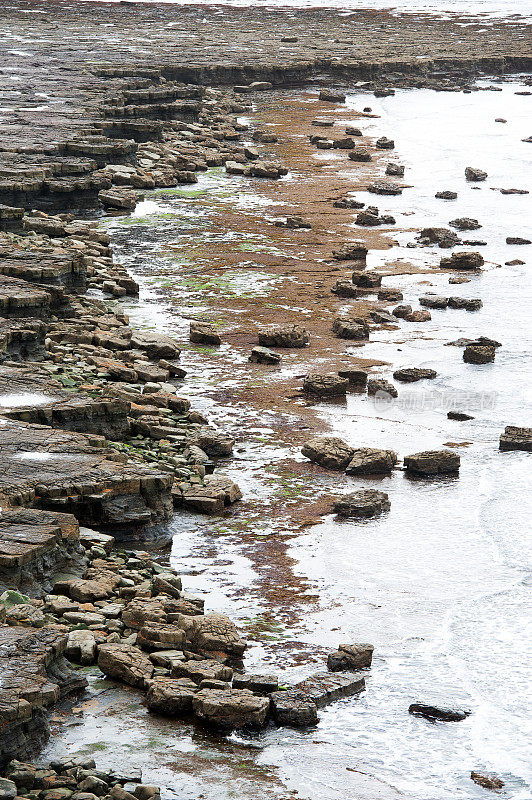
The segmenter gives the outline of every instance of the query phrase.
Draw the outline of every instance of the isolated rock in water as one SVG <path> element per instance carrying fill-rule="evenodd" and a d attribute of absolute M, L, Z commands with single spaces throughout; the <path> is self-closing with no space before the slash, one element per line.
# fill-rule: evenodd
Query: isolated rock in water
<path fill-rule="evenodd" d="M 504 433 L 500 435 L 499 449 L 503 451 L 516 450 L 520 450 L 532 452 L 532 428 L 512 426 L 506 426 Z"/>
<path fill-rule="evenodd" d="M 408 304 L 402 304 L 393 309 L 392 314 L 397 318 L 405 318 L 412 313 L 412 306 Z"/>
<path fill-rule="evenodd" d="M 332 330 L 339 338 L 353 340 L 363 340 L 368 338 L 369 334 L 369 329 L 366 322 L 358 318 L 353 320 L 337 318 L 333 323 Z"/>
<path fill-rule="evenodd" d="M 493 773 L 482 772 L 478 771 L 471 771 L 471 780 L 486 789 L 497 791 L 503 788 L 505 784 L 503 780 Z"/>
<path fill-rule="evenodd" d="M 341 92 L 336 90 L 322 89 L 319 95 L 319 99 L 327 102 L 344 103 L 346 99 L 346 95 Z"/>
<path fill-rule="evenodd" d="M 387 494 L 376 490 L 371 489 L 369 490 L 361 490 L 345 495 L 334 503 L 333 511 L 341 516 L 359 518 L 368 518 L 389 510 L 391 505 Z"/>
<path fill-rule="evenodd" d="M 247 647 L 247 642 L 241 639 L 234 623 L 224 615 L 212 612 L 203 616 L 195 617 L 189 637 L 194 646 L 201 651 L 225 652 L 232 655 L 241 656 Z"/>
<path fill-rule="evenodd" d="M 309 343 L 309 335 L 305 328 L 297 325 L 271 325 L 259 330 L 258 334 L 259 344 L 264 347 L 302 348 Z"/>
<path fill-rule="evenodd" d="M 137 688 L 144 688 L 147 682 L 152 676 L 154 668 L 148 657 L 143 654 L 141 650 L 131 645 L 124 644 L 100 645 L 98 659 L 98 667 L 107 676 L 121 681 Z"/>
<path fill-rule="evenodd" d="M 249 358 L 249 362 L 271 364 L 277 364 L 281 361 L 281 356 L 268 348 L 259 346 L 252 347 L 252 350 Z"/>
<path fill-rule="evenodd" d="M 404 166 L 393 163 L 388 163 L 385 171 L 387 175 L 391 176 L 404 177 L 405 168 Z"/>
<path fill-rule="evenodd" d="M 327 660 L 327 666 L 329 670 L 333 672 L 342 671 L 354 671 L 370 667 L 374 650 L 374 646 L 370 644 L 360 644 L 341 644 L 337 650 L 329 654 Z"/>
<path fill-rule="evenodd" d="M 373 378 L 368 380 L 367 387 L 367 394 L 373 396 L 379 393 L 385 393 L 395 398 L 398 396 L 398 390 L 390 383 L 382 378 Z"/>
<path fill-rule="evenodd" d="M 436 309 L 445 309 L 448 304 L 448 298 L 443 296 L 431 295 L 427 295 L 419 298 L 419 304 L 427 308 Z"/>
<path fill-rule="evenodd" d="M 528 245 L 532 244 L 532 240 L 520 237 L 507 237 L 506 239 L 506 243 L 510 245 Z"/>
<path fill-rule="evenodd" d="M 345 130 L 346 135 L 351 136 L 363 136 L 362 131 L 358 128 L 350 125 L 346 125 Z"/>
<path fill-rule="evenodd" d="M 383 136 L 379 138 L 376 142 L 376 147 L 379 149 L 394 149 L 395 145 L 393 140 Z"/>
<path fill-rule="evenodd" d="M 458 196 L 456 192 L 447 190 L 443 190 L 443 191 L 436 192 L 435 197 L 438 199 L 453 200 L 457 199 L 457 195 Z"/>
<path fill-rule="evenodd" d="M 394 378 L 403 382 L 415 382 L 424 379 L 433 379 L 437 376 L 437 372 L 435 370 L 422 368 L 404 368 L 395 371 L 393 374 Z"/>
<path fill-rule="evenodd" d="M 325 468 L 337 470 L 344 470 L 352 459 L 355 450 L 337 437 L 324 436 L 322 437 L 315 437 L 304 444 L 301 450 L 302 454 L 313 462 Z"/>
<path fill-rule="evenodd" d="M 449 248 L 460 244 L 460 240 L 455 231 L 442 227 L 428 227 L 421 230 L 417 238 L 420 244 L 424 245 L 433 244 L 437 244 L 441 248 Z"/>
<path fill-rule="evenodd" d="M 478 220 L 471 218 L 464 217 L 462 218 L 458 218 L 450 221 L 449 225 L 454 228 L 461 231 L 466 230 L 474 230 L 482 227 L 478 221 Z"/>
<path fill-rule="evenodd" d="M 404 462 L 407 472 L 418 475 L 430 475 L 454 473 L 458 472 L 460 467 L 460 456 L 449 450 L 442 450 L 438 451 L 424 451 L 404 457 Z"/>
<path fill-rule="evenodd" d="M 266 697 L 259 697 L 246 690 L 230 689 L 231 690 L 203 689 L 193 696 L 192 702 L 195 715 L 211 726 L 219 729 L 228 730 L 251 727 L 258 728 L 265 726 L 269 712 L 270 699 Z"/>
<path fill-rule="evenodd" d="M 289 689 L 272 693 L 270 697 L 272 714 L 273 718 L 277 725 L 297 728 L 302 727 L 315 726 L 318 722 L 317 705 L 305 692 L 294 689 Z"/>
<path fill-rule="evenodd" d="M 367 247 L 363 242 L 357 241 L 349 242 L 343 245 L 337 250 L 333 250 L 333 259 L 338 260 L 357 261 L 365 263 L 368 251 Z"/>
<path fill-rule="evenodd" d="M 483 305 L 481 299 L 473 298 L 450 297 L 448 300 L 448 304 L 449 308 L 458 309 L 463 309 L 469 311 L 475 311 L 480 309 Z"/>
<path fill-rule="evenodd" d="M 449 411 L 447 414 L 447 418 L 452 420 L 461 421 L 465 421 L 470 420 L 475 418 L 467 413 L 456 411 Z"/>
<path fill-rule="evenodd" d="M 389 288 L 381 288 L 377 294 L 378 300 L 389 302 L 397 302 L 403 299 L 403 295 L 401 291 L 397 289 Z"/>
<path fill-rule="evenodd" d="M 178 717 L 192 712 L 192 699 L 197 689 L 193 689 L 187 685 L 184 685 L 185 681 L 181 678 L 155 677 L 149 681 L 146 699 L 147 706 L 150 711 L 167 716 Z"/>
<path fill-rule="evenodd" d="M 402 194 L 403 189 L 400 185 L 390 182 L 382 181 L 378 181 L 369 185 L 367 191 L 371 193 L 382 195 L 398 195 Z"/>
<path fill-rule="evenodd" d="M 397 456 L 395 452 L 388 450 L 369 448 L 359 448 L 354 450 L 353 456 L 346 468 L 346 473 L 350 475 L 383 474 L 391 472 L 397 462 Z"/>
<path fill-rule="evenodd" d="M 345 396 L 347 390 L 350 382 L 346 379 L 334 374 L 329 374 L 311 373 L 304 378 L 303 387 L 304 393 L 312 394 L 323 397 L 328 397 Z"/>
<path fill-rule="evenodd" d="M 221 339 L 213 324 L 192 321 L 190 324 L 190 342 L 211 345 L 221 345 Z"/>
<path fill-rule="evenodd" d="M 477 182 L 484 181 L 487 177 L 487 173 L 480 169 L 469 167 L 465 167 L 465 176 L 467 181 L 473 182 Z"/>
<path fill-rule="evenodd" d="M 358 386 L 364 388 L 367 384 L 368 378 L 368 374 L 365 370 L 361 369 L 351 368 L 340 370 L 338 372 L 339 376 L 348 380 L 351 385 Z"/>
<path fill-rule="evenodd" d="M 495 347 L 467 345 L 463 352 L 463 358 L 464 362 L 474 364 L 484 364 L 493 362 L 495 359 Z"/>
<path fill-rule="evenodd" d="M 475 252 L 455 252 L 451 256 L 440 259 L 440 268 L 446 268 L 464 270 L 479 270 L 484 263 L 484 259 L 481 253 Z"/>
<path fill-rule="evenodd" d="M 464 709 L 424 704 L 418 702 L 410 705 L 409 709 L 409 713 L 416 716 L 422 716 L 432 721 L 461 721 L 472 713 L 469 709 Z"/>
<path fill-rule="evenodd" d="M 362 147 L 358 147 L 348 153 L 348 158 L 353 161 L 358 162 L 368 162 L 372 161 L 371 153 L 367 149 Z"/>
<path fill-rule="evenodd" d="M 425 322 L 431 320 L 431 313 L 427 310 L 415 310 L 408 314 L 404 317 L 406 321 L 413 322 Z"/>

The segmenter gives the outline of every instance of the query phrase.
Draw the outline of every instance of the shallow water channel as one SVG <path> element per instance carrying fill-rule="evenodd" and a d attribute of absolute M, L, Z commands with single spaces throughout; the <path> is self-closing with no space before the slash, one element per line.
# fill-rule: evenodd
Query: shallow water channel
<path fill-rule="evenodd" d="M 391 136 L 397 144 L 389 159 L 406 165 L 404 193 L 397 197 L 372 196 L 360 189 L 364 173 L 345 172 L 346 153 L 325 151 L 318 161 L 322 174 L 356 190 L 356 197 L 396 217 L 397 225 L 385 234 L 394 246 L 370 251 L 368 266 L 396 265 L 382 285 L 399 288 L 413 306 L 425 291 L 483 299 L 481 311 L 433 310 L 430 322 L 374 331 L 364 348 L 345 347 L 345 355 L 389 364 L 373 370 L 387 375 L 400 366 L 428 366 L 439 372 L 435 381 L 399 386 L 399 399 L 386 403 L 352 392 L 344 404 L 308 404 L 295 389 L 310 363 L 325 370 L 335 354 L 318 334 L 317 353 L 284 354 L 280 369 L 246 363 L 255 320 L 269 313 L 312 326 L 323 308 L 292 288 L 300 280 L 297 231 L 272 240 L 268 221 L 282 212 L 299 175 L 295 166 L 281 188 L 211 170 L 193 187 L 152 193 L 131 216 L 107 221 L 117 259 L 129 266 L 142 285 L 140 300 L 126 304 L 133 323 L 157 328 L 184 343 L 181 362 L 189 372 L 180 390 L 201 411 L 236 436 L 235 457 L 220 469 L 235 478 L 245 499 L 220 519 L 178 513 L 169 527 L 172 565 L 181 571 L 186 589 L 205 594 L 207 608 L 227 612 L 250 638 L 246 668 L 277 672 L 284 683 L 317 671 L 327 651 L 341 642 L 368 641 L 376 646 L 365 693 L 322 709 L 318 728 L 305 732 L 271 728 L 259 734 L 215 738 L 189 724 L 150 717 L 136 692 L 89 674 L 92 687 L 74 709 L 66 707 L 53 718 L 54 736 L 44 756 L 68 752 L 94 753 L 99 764 L 143 768 L 145 782 L 161 783 L 168 798 L 299 797 L 317 799 L 414 797 L 429 800 L 482 797 L 487 792 L 470 781 L 471 769 L 492 770 L 505 780 L 504 796 L 519 800 L 532 797 L 530 665 L 530 586 L 531 454 L 498 452 L 498 437 L 507 424 L 530 425 L 531 288 L 529 247 L 507 246 L 505 236 L 531 236 L 531 195 L 502 195 L 497 188 L 532 189 L 532 145 L 520 140 L 530 135 L 530 97 L 515 95 L 524 85 L 507 81 L 500 92 L 440 93 L 398 89 L 394 98 L 351 93 L 345 107 L 318 110 L 341 120 L 368 104 L 377 117 L 360 119 L 365 136 Z M 402 456 L 425 449 L 457 448 L 463 458 L 459 478 L 413 481 L 398 469 L 387 479 L 361 480 L 311 467 L 299 453 L 301 435 L 321 429 L 333 432 L 355 446 L 387 447 Z M 443 225 L 460 216 L 476 217 L 483 227 L 462 237 L 484 240 L 485 269 L 460 286 L 448 286 L 449 272 L 428 271 L 448 250 L 406 247 L 421 227 Z M 392 510 L 383 517 L 362 522 L 341 522 L 329 513 L 331 496 L 368 485 L 389 492 Z M 409 703 L 419 699 L 465 704 L 474 712 L 465 722 L 433 724 L 407 714 Z M 493 365 L 465 365 L 461 349 L 444 343 L 482 334 L 502 341 Z M 188 324 L 191 317 L 211 320 L 227 333 L 219 350 L 188 345 Z M 314 117 L 317 92 L 287 93 L 287 111 L 305 106 Z M 464 182 L 464 166 L 484 168 L 490 177 L 479 185 Z M 255 112 L 263 124 L 279 125 L 266 100 Z M 467 411 L 475 418 L 464 423 L 446 419 L 448 409 Z M 434 193 L 443 189 L 458 191 L 457 201 L 435 200 Z M 293 123 L 294 141 L 309 135 Z M 352 224 L 353 239 L 367 234 Z M 425 270 L 403 272 L 401 263 Z M 525 265 L 505 266 L 512 259 L 523 259 Z M 336 299 L 336 310 L 350 306 Z"/>

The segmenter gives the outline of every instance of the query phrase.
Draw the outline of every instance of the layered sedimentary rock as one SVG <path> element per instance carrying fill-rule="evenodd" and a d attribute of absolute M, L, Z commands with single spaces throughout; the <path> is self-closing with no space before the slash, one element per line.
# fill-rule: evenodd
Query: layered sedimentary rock
<path fill-rule="evenodd" d="M 29 505 L 47 509 L 57 509 L 75 514 L 82 523 L 106 526 L 144 525 L 167 519 L 172 507 L 170 492 L 173 477 L 132 461 L 105 448 L 103 439 L 5 419 L 0 426 L 0 453 L 5 469 L 0 478 L 0 496 L 3 506 Z"/>
<path fill-rule="evenodd" d="M 48 726 L 41 711 L 69 692 L 83 688 L 86 684 L 85 678 L 73 672 L 63 657 L 67 641 L 66 635 L 46 628 L 38 630 L 13 627 L 0 627 L 0 673 L 2 677 L 0 689 L 0 766 L 13 758 L 31 754 L 42 745 L 48 735 Z"/>

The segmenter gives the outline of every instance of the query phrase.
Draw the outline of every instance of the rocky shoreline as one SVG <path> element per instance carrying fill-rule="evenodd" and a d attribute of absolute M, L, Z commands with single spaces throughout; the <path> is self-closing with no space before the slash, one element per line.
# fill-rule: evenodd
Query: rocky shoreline
<path fill-rule="evenodd" d="M 15 71 L 21 73 L 21 93 L 31 93 L 30 75 L 47 70 L 42 106 L 24 107 L 7 92 L 0 122 L 0 452 L 8 463 L 0 479 L 0 764 L 7 778 L 0 780 L 0 799 L 89 800 L 102 796 L 120 800 L 148 800 L 160 791 L 131 778 L 99 772 L 94 762 L 51 764 L 49 771 L 18 763 L 40 751 L 49 733 L 46 711 L 68 694 L 81 691 L 87 685 L 79 666 L 96 666 L 106 676 L 142 691 L 150 713 L 196 721 L 219 733 L 276 726 L 316 726 L 320 706 L 363 691 L 374 648 L 371 644 L 341 644 L 316 674 L 286 686 L 275 674 L 244 671 L 245 640 L 228 616 L 204 610 L 204 600 L 185 592 L 178 574 L 152 554 L 123 548 L 120 540 L 148 541 L 166 535 L 164 525 L 181 510 L 217 515 L 243 498 L 241 489 L 223 469 L 230 464 L 236 437 L 213 423 L 179 393 L 188 372 L 179 363 L 183 342 L 133 325 L 117 301 L 138 296 L 139 284 L 113 256 L 110 237 L 93 212 L 111 217 L 134 209 L 148 191 L 192 185 L 209 169 L 221 168 L 229 175 L 259 178 L 276 187 L 289 171 L 266 125 L 239 119 L 265 107 L 269 93 L 313 81 L 323 104 L 341 105 L 351 83 L 377 98 L 404 86 L 455 92 L 478 92 L 477 77 L 530 70 L 532 53 L 518 28 L 494 24 L 480 56 L 470 56 L 481 32 L 460 28 L 460 43 L 447 38 L 457 21 L 391 18 L 387 13 L 358 12 L 350 24 L 328 11 L 297 12 L 288 32 L 272 30 L 271 11 L 243 11 L 265 38 L 259 53 L 247 54 L 245 24 L 231 62 L 216 63 L 226 44 L 224 22 L 209 15 L 209 35 L 175 59 L 154 59 L 164 44 L 174 48 L 167 31 L 172 9 L 88 4 L 74 10 L 65 3 L 20 2 L 0 15 L 0 27 L 24 38 L 28 33 L 26 9 L 47 15 L 30 21 L 41 33 L 39 63 L 27 68 L 19 51 L 10 51 L 10 69 L 0 72 L 0 90 Z M 328 203 L 338 216 L 329 233 L 301 246 L 314 248 L 315 265 L 332 285 L 321 297 L 327 313 L 309 329 L 277 311 L 253 310 L 248 319 L 254 332 L 239 335 L 253 365 L 279 365 L 285 352 L 305 353 L 321 338 L 310 372 L 285 379 L 295 396 L 267 398 L 283 412 L 294 398 L 307 404 L 306 423 L 316 402 L 336 402 L 352 391 L 397 398 L 396 385 L 435 379 L 437 371 L 405 366 L 389 375 L 371 371 L 385 363 L 345 357 L 345 345 L 363 346 L 373 332 L 431 320 L 431 310 L 481 308 L 481 298 L 421 296 L 419 310 L 402 303 L 402 292 L 382 286 L 382 277 L 394 272 L 366 269 L 369 249 L 387 247 L 382 235 L 397 221 L 345 194 Z M 315 417 L 288 437 L 316 467 L 357 476 L 383 476 L 401 468 L 411 480 L 458 475 L 460 456 L 450 448 L 398 455 L 392 450 L 357 448 L 334 436 L 316 436 L 320 423 Z M 326 116 L 314 118 L 307 153 L 337 150 L 352 168 L 372 161 L 371 195 L 398 195 L 404 189 L 404 168 L 393 158 L 394 142 L 386 137 L 371 141 L 354 125 L 373 116 L 369 107 L 333 130 Z M 458 218 L 444 228 L 422 229 L 414 246 L 468 247 L 440 260 L 452 283 L 464 282 L 485 263 L 470 239 L 459 238 L 480 227 L 476 219 Z M 364 489 L 328 499 L 322 510 L 359 520 L 389 512 L 388 493 Z M 60 45 L 49 25 L 60 20 L 63 32 L 100 26 L 104 17 L 121 38 L 110 50 L 102 33 L 90 60 L 85 43 Z M 501 343 L 485 336 L 448 343 L 462 349 L 465 363 L 481 365 L 493 362 Z M 193 345 L 217 348 L 225 341 L 219 325 L 191 317 L 188 338 Z M 532 450 L 532 429 L 509 425 L 501 435 L 500 450 Z M 314 221 L 287 213 L 273 223 L 280 237 L 314 230 Z M 124 43 L 150 26 L 151 66 L 124 50 Z M 410 712 L 432 719 L 460 721 L 471 713 L 418 703 Z M 63 82 L 56 46 L 76 51 L 76 62 Z M 364 32 L 378 38 L 354 59 L 350 53 Z M 195 30 L 199 10 L 181 10 L 183 30 Z M 404 59 L 386 36 L 399 25 Z M 483 181 L 486 173 L 467 167 L 467 181 Z M 354 212 L 361 239 L 348 232 Z M 265 396 L 258 391 L 251 402 L 260 408 Z M 357 302 L 346 314 L 345 299 Z"/>

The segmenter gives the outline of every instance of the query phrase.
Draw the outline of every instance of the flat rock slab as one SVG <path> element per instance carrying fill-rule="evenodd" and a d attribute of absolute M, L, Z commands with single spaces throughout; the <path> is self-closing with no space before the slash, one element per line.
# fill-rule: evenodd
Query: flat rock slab
<path fill-rule="evenodd" d="M 54 284 L 69 289 L 84 290 L 86 283 L 86 268 L 80 253 L 63 251 L 47 252 L 26 250 L 18 251 L 13 249 L 0 249 L 0 274 L 22 279 L 31 283 Z"/>
<path fill-rule="evenodd" d="M 313 726 L 317 724 L 319 720 L 317 712 L 317 706 L 313 699 L 309 697 L 305 691 L 300 691 L 296 689 L 289 689 L 275 692 L 270 695 L 272 717 L 277 725 L 281 726 L 296 727 L 295 728 Z"/>
<path fill-rule="evenodd" d="M 6 318 L 35 317 L 44 319 L 48 317 L 54 308 L 58 308 L 61 304 L 60 295 L 40 286 L 34 285 L 24 280 L 0 274 L 0 315 Z"/>
<path fill-rule="evenodd" d="M 433 379 L 437 377 L 437 373 L 435 370 L 422 368 L 404 368 L 395 371 L 393 374 L 394 379 L 404 382 L 415 382 L 424 379 Z"/>
<path fill-rule="evenodd" d="M 518 450 L 532 452 L 532 428 L 512 426 L 506 426 L 504 433 L 500 435 L 499 449 L 503 451 Z"/>
<path fill-rule="evenodd" d="M 432 721 L 461 721 L 471 714 L 471 710 L 452 707 L 439 706 L 422 703 L 412 703 L 409 708 L 409 713 L 416 716 L 421 716 Z"/>
<path fill-rule="evenodd" d="M 302 681 L 294 686 L 294 689 L 302 693 L 315 704 L 319 708 L 344 697 L 360 692 L 365 688 L 365 677 L 360 673 L 351 673 L 348 675 L 331 674 L 329 671 L 322 673 L 318 673 Z"/>
<path fill-rule="evenodd" d="M 0 366 L 0 414 L 16 420 L 58 427 L 66 430 L 100 434 L 114 440 L 123 438 L 129 431 L 128 415 L 131 403 L 117 398 L 94 399 L 84 393 L 72 393 L 65 391 L 59 381 L 53 379 L 48 372 L 26 367 L 16 368 Z"/>
<path fill-rule="evenodd" d="M 103 439 L 60 431 L 47 427 L 3 419 L 0 423 L 0 455 L 8 468 L 0 477 L 0 496 L 3 505 L 31 505 L 73 513 L 85 524 L 117 526 L 124 525 L 145 525 L 169 518 L 172 507 L 170 492 L 172 478 L 166 473 L 157 471 L 128 459 L 125 463 L 117 463 L 115 450 L 103 448 Z"/>

